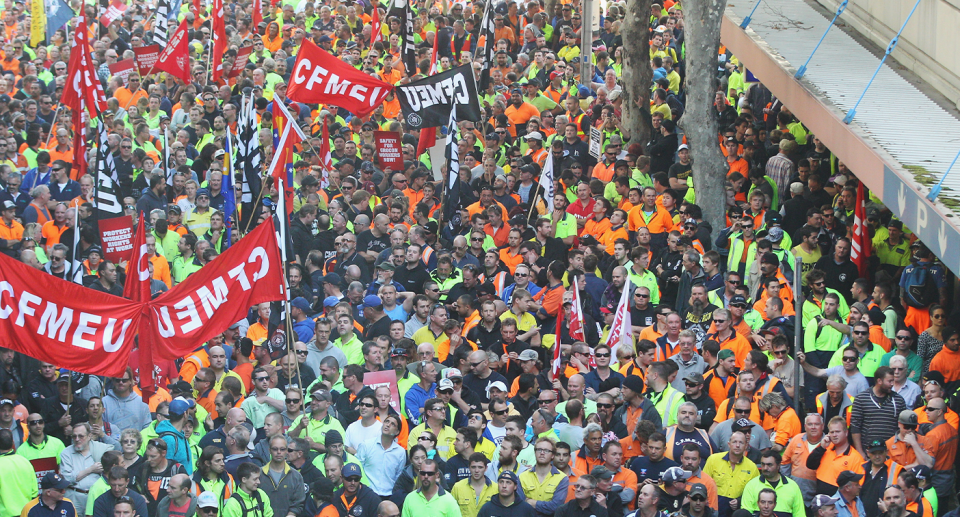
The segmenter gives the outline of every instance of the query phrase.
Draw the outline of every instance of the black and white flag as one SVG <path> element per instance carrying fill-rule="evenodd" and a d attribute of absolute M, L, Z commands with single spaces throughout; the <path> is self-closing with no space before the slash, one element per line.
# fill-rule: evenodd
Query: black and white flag
<path fill-rule="evenodd" d="M 445 220 L 455 227 L 462 223 L 458 220 L 460 217 L 459 207 L 460 203 L 460 169 L 457 132 L 458 132 L 457 119 L 457 105 L 453 104 L 450 114 L 446 144 L 447 174 L 448 174 L 445 198 L 446 205 L 444 209 L 444 216 Z"/>
<path fill-rule="evenodd" d="M 96 190 L 95 197 L 98 221 L 122 216 L 124 212 L 122 202 L 118 191 L 119 179 L 114 157 L 110 149 L 108 138 L 109 134 L 101 118 L 97 117 L 98 136 L 96 158 Z"/>
<path fill-rule="evenodd" d="M 442 126 L 448 121 L 452 104 L 458 104 L 458 120 L 478 122 L 482 119 L 482 115 L 474 72 L 471 63 L 404 85 L 397 86 L 396 90 L 406 126 L 412 129 L 417 129 Z"/>
<path fill-rule="evenodd" d="M 157 10 L 155 16 L 155 22 L 153 37 L 153 43 L 159 45 L 161 49 L 165 48 L 168 43 L 170 5 L 169 0 L 158 0 Z"/>
<path fill-rule="evenodd" d="M 484 13 L 482 19 L 479 34 L 479 38 L 484 39 L 484 44 L 482 50 L 478 49 L 478 51 L 482 51 L 482 64 L 479 85 L 480 91 L 484 91 L 488 88 L 490 77 L 490 72 L 494 65 L 496 46 L 496 39 L 495 35 L 496 27 L 493 16 L 494 8 L 493 2 L 489 2 L 485 7 Z"/>
<path fill-rule="evenodd" d="M 235 201 L 240 211 L 240 217 L 234 220 L 239 222 L 241 231 L 249 228 L 250 218 L 254 216 L 256 206 L 256 202 L 259 197 L 262 184 L 261 172 L 262 152 L 257 126 L 257 116 L 255 104 L 252 97 L 244 97 L 241 109 L 238 115 L 237 134 L 236 140 L 231 142 L 234 146 L 234 174 L 240 178 L 241 184 L 240 196 Z M 224 181 L 224 188 L 233 188 L 237 178 L 234 177 Z"/>

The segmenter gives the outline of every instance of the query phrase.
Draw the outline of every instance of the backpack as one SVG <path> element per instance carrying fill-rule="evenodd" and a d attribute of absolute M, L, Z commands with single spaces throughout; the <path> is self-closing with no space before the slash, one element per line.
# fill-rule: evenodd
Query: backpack
<path fill-rule="evenodd" d="M 264 515 L 264 509 L 262 500 L 260 496 L 260 492 L 258 489 L 252 496 L 256 503 L 256 506 L 249 508 L 246 507 L 242 498 L 238 492 L 234 492 L 230 497 L 230 499 L 234 499 L 239 503 L 241 510 L 241 517 L 248 517 L 248 515 L 252 513 L 254 517 L 256 517 L 258 510 L 261 517 Z"/>
<path fill-rule="evenodd" d="M 179 450 L 181 439 L 184 443 L 186 454 L 188 461 L 192 461 L 192 457 L 191 450 L 189 444 L 185 439 L 170 431 L 165 431 L 158 434 L 158 438 L 162 439 L 165 437 L 172 437 L 174 441 L 175 446 L 173 451 L 174 455 Z"/>
<path fill-rule="evenodd" d="M 903 282 L 905 286 L 905 300 L 909 306 L 916 308 L 925 308 L 939 300 L 939 290 L 936 284 L 936 280 L 933 276 L 931 269 L 934 264 L 915 264 L 913 268 L 903 272 Z"/>

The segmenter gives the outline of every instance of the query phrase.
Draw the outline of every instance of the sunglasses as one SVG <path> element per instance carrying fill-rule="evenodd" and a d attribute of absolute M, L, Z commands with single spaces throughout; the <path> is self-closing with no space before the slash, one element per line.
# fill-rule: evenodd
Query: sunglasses
<path fill-rule="evenodd" d="M 424 471 L 422 470 L 418 473 L 423 477 L 431 477 L 438 473 L 435 471 Z"/>
<path fill-rule="evenodd" d="M 368 403 L 359 403 L 358 406 L 360 407 L 369 408 L 373 408 L 374 406 L 374 404 Z"/>
<path fill-rule="evenodd" d="M 600 409 L 609 409 L 614 407 L 614 404 L 598 403 L 595 405 Z"/>
<path fill-rule="evenodd" d="M 857 357 L 845 356 L 842 359 L 843 362 L 857 362 L 858 358 Z"/>
<path fill-rule="evenodd" d="M 866 331 L 853 331 L 852 333 L 855 335 L 868 335 L 868 332 Z"/>
<path fill-rule="evenodd" d="M 44 424 L 44 420 L 40 419 L 36 420 L 28 420 L 28 425 L 37 425 Z"/>
<path fill-rule="evenodd" d="M 287 398 L 289 399 L 285 399 L 286 404 L 298 404 L 303 401 L 300 399 L 291 399 Z"/>
<path fill-rule="evenodd" d="M 751 410 L 749 409 L 734 409 L 734 412 L 737 414 L 746 414 L 750 413 Z"/>

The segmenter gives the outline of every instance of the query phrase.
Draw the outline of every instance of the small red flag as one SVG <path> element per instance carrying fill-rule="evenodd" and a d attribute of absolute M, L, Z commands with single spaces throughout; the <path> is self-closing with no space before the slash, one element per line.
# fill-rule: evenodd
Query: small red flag
<path fill-rule="evenodd" d="M 150 258 L 147 252 L 145 241 L 145 227 L 144 214 L 141 212 L 133 242 L 132 251 L 127 268 L 127 275 L 124 287 L 124 297 L 136 302 L 146 302 L 150 300 L 151 296 L 150 284 L 151 278 L 149 267 Z"/>
<path fill-rule="evenodd" d="M 165 71 L 180 79 L 185 83 L 189 83 L 191 76 L 189 68 L 188 37 L 188 26 L 187 21 L 185 18 L 168 42 L 168 46 L 162 50 L 155 64 L 156 71 Z"/>
<path fill-rule="evenodd" d="M 223 8 L 223 0 L 213 0 L 212 35 L 213 43 L 212 66 L 212 78 L 214 82 L 219 81 L 223 75 L 223 56 L 226 49 L 226 35 Z"/>
<path fill-rule="evenodd" d="M 853 229 L 852 228 L 851 260 L 857 265 L 860 278 L 868 278 L 869 258 L 872 253 L 872 244 L 869 232 L 865 225 L 866 220 L 865 211 L 865 205 L 867 198 L 865 187 L 861 181 L 858 186 Z"/>

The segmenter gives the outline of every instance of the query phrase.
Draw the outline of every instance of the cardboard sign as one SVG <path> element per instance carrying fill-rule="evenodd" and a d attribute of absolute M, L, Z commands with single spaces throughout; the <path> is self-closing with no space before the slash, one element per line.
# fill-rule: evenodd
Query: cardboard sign
<path fill-rule="evenodd" d="M 113 64 L 108 65 L 110 72 L 113 77 L 117 77 L 122 78 L 123 84 L 127 84 L 127 78 L 134 69 L 136 67 L 134 58 L 123 60 Z"/>
<path fill-rule="evenodd" d="M 399 133 L 387 131 L 374 131 L 374 137 L 379 166 L 385 170 L 388 166 L 393 171 L 399 171 L 403 170 L 403 160 L 401 142 Z"/>
<path fill-rule="evenodd" d="M 128 6 L 123 0 L 114 0 L 108 7 L 99 21 L 105 26 L 109 26 L 114 21 L 122 17 Z"/>
<path fill-rule="evenodd" d="M 154 72 L 154 66 L 159 56 L 160 50 L 159 45 L 153 45 L 133 48 L 135 55 L 135 59 L 139 73 L 142 77 Z"/>
<path fill-rule="evenodd" d="M 379 386 L 389 386 L 391 393 L 391 406 L 398 414 L 402 414 L 401 410 L 399 394 L 396 373 L 393 369 L 383 371 L 368 373 L 364 373 L 364 385 L 371 388 L 374 392 Z"/>
<path fill-rule="evenodd" d="M 590 126 L 589 150 L 589 154 L 598 160 L 599 160 L 602 153 L 602 133 L 598 128 Z"/>
<path fill-rule="evenodd" d="M 99 221 L 99 228 L 103 245 L 104 258 L 114 263 L 129 260 L 133 250 L 134 229 L 132 228 L 130 218 L 126 216 L 117 217 Z"/>
<path fill-rule="evenodd" d="M 237 54 L 232 67 L 226 76 L 229 78 L 237 77 L 241 74 L 245 66 L 249 61 L 249 56 L 253 49 L 252 45 L 238 49 Z"/>

